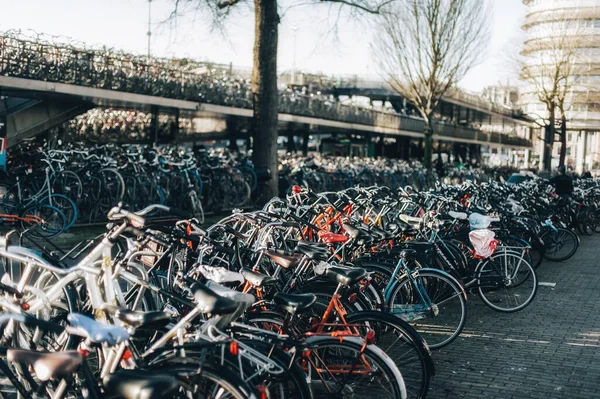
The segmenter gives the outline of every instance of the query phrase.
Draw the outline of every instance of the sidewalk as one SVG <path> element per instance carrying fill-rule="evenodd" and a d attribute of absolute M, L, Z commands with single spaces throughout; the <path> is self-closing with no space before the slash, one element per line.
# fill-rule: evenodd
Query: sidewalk
<path fill-rule="evenodd" d="M 582 237 L 582 244 L 575 256 L 569 260 L 561 263 L 544 262 L 538 270 L 539 281 L 557 283 L 555 287 L 540 286 L 536 297 L 531 305 L 521 312 L 510 314 L 497 313 L 486 307 L 477 296 L 469 296 L 467 322 L 464 331 L 454 343 L 434 353 L 437 369 L 428 398 L 432 399 L 449 398 L 481 398 L 514 399 L 535 398 L 545 399 L 558 398 L 600 398 L 600 259 L 598 252 L 599 236 Z"/>

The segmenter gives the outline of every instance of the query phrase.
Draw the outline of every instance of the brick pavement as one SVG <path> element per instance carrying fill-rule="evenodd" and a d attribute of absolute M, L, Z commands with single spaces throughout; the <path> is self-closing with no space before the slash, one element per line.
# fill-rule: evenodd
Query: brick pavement
<path fill-rule="evenodd" d="M 499 399 L 526 398 L 560 399 L 600 398 L 600 258 L 597 246 L 600 242 L 600 237 L 582 237 L 582 244 L 575 256 L 568 261 L 557 263 L 545 261 L 538 270 L 539 281 L 558 283 L 554 288 L 540 286 L 537 295 L 532 304 L 521 312 L 509 314 L 498 313 L 486 307 L 476 295 L 469 296 L 467 320 L 464 331 L 458 339 L 447 347 L 433 353 L 437 368 L 437 374 L 433 380 L 428 398 L 434 399 L 449 398 L 495 398 Z"/>

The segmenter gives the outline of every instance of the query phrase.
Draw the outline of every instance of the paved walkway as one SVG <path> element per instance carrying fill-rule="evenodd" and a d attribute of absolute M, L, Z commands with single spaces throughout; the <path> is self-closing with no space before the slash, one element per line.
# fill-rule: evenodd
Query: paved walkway
<path fill-rule="evenodd" d="M 582 238 L 582 244 L 575 256 L 569 260 L 561 263 L 544 262 L 538 270 L 539 281 L 558 283 L 554 288 L 540 286 L 534 302 L 523 311 L 511 314 L 497 313 L 486 307 L 477 296 L 469 296 L 467 322 L 463 333 L 454 343 L 434 353 L 437 370 L 428 398 L 432 399 L 449 398 L 493 398 L 502 399 L 545 398 L 600 398 L 600 236 Z"/>

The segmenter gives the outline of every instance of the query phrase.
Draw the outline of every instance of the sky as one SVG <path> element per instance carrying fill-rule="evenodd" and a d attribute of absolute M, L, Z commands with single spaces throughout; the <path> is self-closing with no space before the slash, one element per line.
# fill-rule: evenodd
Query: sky
<path fill-rule="evenodd" d="M 74 39 L 90 45 L 114 47 L 131 52 L 145 54 L 147 50 L 149 2 L 144 0 L 0 0 L 0 31 L 11 29 L 32 30 L 39 33 L 61 36 L 60 41 Z M 278 72 L 292 69 L 323 73 L 330 75 L 377 75 L 376 67 L 371 60 L 370 42 L 373 38 L 368 21 L 356 21 L 343 14 L 331 13 L 326 6 L 302 6 L 303 0 L 279 0 L 281 20 L 279 31 Z M 225 22 L 223 30 L 215 29 L 208 15 L 187 10 L 186 14 L 167 21 L 174 8 L 174 0 L 151 0 L 151 54 L 160 56 L 191 57 L 199 60 L 233 64 L 238 67 L 251 67 L 254 35 L 254 19 L 250 8 L 244 4 L 236 8 Z M 482 0 L 491 2 L 492 13 L 490 42 L 486 54 L 482 54 L 482 63 L 474 67 L 458 85 L 471 91 L 481 91 L 483 87 L 501 82 L 505 83 L 510 76 L 506 53 L 511 49 L 524 15 L 522 0 Z"/>

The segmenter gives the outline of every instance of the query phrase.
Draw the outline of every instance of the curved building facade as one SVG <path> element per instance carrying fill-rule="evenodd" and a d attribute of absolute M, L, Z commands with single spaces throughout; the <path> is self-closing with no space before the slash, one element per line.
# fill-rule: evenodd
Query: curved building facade
<path fill-rule="evenodd" d="M 549 88 L 550 81 L 540 77 L 551 75 L 554 61 L 568 60 L 572 73 L 568 73 L 571 87 L 565 101 L 565 107 L 569 131 L 568 135 L 567 162 L 580 170 L 600 167 L 600 143 L 597 131 L 600 131 L 600 0 L 522 0 L 527 9 L 523 29 L 525 33 L 525 39 L 521 52 L 524 57 L 528 75 L 537 77 L 536 84 L 532 83 L 532 79 L 525 80 L 519 101 L 524 111 L 534 118 L 547 118 L 546 107 L 539 99 L 536 93 L 542 87 Z M 554 155 L 557 156 L 560 145 L 554 145 Z"/>

